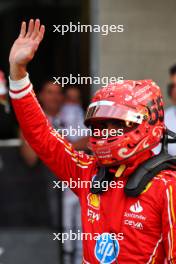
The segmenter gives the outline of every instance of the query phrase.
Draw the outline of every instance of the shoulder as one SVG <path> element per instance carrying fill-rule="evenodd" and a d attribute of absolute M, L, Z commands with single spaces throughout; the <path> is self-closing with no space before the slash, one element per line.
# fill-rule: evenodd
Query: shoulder
<path fill-rule="evenodd" d="M 172 170 L 165 170 L 161 171 L 158 175 L 154 177 L 153 181 L 156 185 L 161 186 L 162 189 L 167 189 L 169 185 L 170 186 L 174 186 L 175 190 L 176 188 L 176 171 Z"/>
<path fill-rule="evenodd" d="M 161 171 L 157 176 L 155 176 L 151 182 L 151 198 L 153 198 L 155 202 L 155 203 L 161 211 L 165 210 L 166 206 L 168 203 L 168 201 L 176 202 L 176 171 L 170 170 L 163 170 L 165 171 Z"/>

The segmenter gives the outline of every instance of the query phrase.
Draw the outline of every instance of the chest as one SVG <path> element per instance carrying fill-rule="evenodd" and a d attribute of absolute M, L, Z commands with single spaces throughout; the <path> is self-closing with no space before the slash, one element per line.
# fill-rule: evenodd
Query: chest
<path fill-rule="evenodd" d="M 86 191 L 82 200 L 82 219 L 84 228 L 89 231 L 101 233 L 105 232 L 118 234 L 123 232 L 127 236 L 133 234 L 151 234 L 154 232 L 160 233 L 161 219 L 161 214 L 158 202 L 156 196 L 149 191 L 140 195 L 139 197 L 127 197 L 124 193 L 124 188 L 123 184 L 119 183 L 118 187 L 114 189 L 109 190 L 99 195 L 90 193 L 88 189 L 87 192 Z"/>

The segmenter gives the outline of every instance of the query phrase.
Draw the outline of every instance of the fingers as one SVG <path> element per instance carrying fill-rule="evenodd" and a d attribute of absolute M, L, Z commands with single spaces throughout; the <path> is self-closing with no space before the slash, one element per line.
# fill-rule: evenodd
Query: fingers
<path fill-rule="evenodd" d="M 34 30 L 34 20 L 32 19 L 30 19 L 28 27 L 28 30 L 26 36 L 27 37 L 29 38 L 32 34 Z"/>
<path fill-rule="evenodd" d="M 43 24 L 40 28 L 40 30 L 37 36 L 34 40 L 35 46 L 35 52 L 38 48 L 38 47 L 44 36 L 45 31 L 45 27 Z"/>
<path fill-rule="evenodd" d="M 19 37 L 24 37 L 26 33 L 26 22 L 23 21 L 21 25 L 21 29 L 20 32 Z"/>
<path fill-rule="evenodd" d="M 19 36 L 25 38 L 23 37 L 30 38 L 33 40 L 37 40 L 35 41 L 39 44 L 42 40 L 45 32 L 45 27 L 44 25 L 40 25 L 40 21 L 41 20 L 37 19 L 35 21 L 32 19 L 30 19 L 27 32 L 26 34 L 26 22 L 22 22 L 20 34 Z"/>
<path fill-rule="evenodd" d="M 36 38 L 36 40 L 39 44 L 41 42 L 44 36 L 45 31 L 45 27 L 43 24 L 40 28 L 40 30 Z"/>
<path fill-rule="evenodd" d="M 37 19 L 36 18 L 35 23 L 32 35 L 31 36 L 31 37 L 33 40 L 38 36 L 40 28 L 40 21 L 41 20 Z"/>

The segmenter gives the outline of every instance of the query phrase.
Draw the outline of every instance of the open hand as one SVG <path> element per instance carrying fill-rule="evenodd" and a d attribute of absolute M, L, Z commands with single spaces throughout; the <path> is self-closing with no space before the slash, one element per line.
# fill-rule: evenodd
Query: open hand
<path fill-rule="evenodd" d="M 38 48 L 40 43 L 42 40 L 44 35 L 45 29 L 44 25 L 40 25 L 40 20 L 38 19 L 35 20 L 31 19 L 27 29 L 26 22 L 22 22 L 21 26 L 21 30 L 19 35 L 17 39 L 15 41 L 11 49 L 9 59 L 11 71 L 11 75 L 13 76 L 17 76 L 19 75 L 18 70 L 21 71 L 25 70 L 27 65 L 33 58 Z"/>

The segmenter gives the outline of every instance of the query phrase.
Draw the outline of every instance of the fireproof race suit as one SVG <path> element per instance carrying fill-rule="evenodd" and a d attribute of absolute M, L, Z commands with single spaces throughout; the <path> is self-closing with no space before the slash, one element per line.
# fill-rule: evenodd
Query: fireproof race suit
<path fill-rule="evenodd" d="M 143 155 L 130 167 L 126 169 L 122 176 L 118 177 L 114 177 L 114 183 L 108 190 L 99 195 L 93 194 L 90 191 L 89 185 L 79 186 L 82 181 L 91 181 L 97 172 L 97 161 L 93 156 L 89 156 L 81 152 L 76 152 L 69 143 L 60 136 L 50 125 L 39 105 L 32 88 L 32 84 L 27 84 L 23 80 L 10 82 L 10 94 L 19 123 L 25 137 L 34 150 L 49 168 L 62 180 L 71 182 L 74 181 L 78 184 L 73 190 L 79 197 L 82 210 L 82 217 L 83 233 L 77 239 L 83 239 L 83 250 L 84 256 L 83 263 L 101 263 L 108 264 L 112 263 L 129 264 L 140 264 L 149 263 L 162 264 L 167 257 L 168 263 L 176 263 L 176 173 L 172 171 L 163 171 L 153 179 L 142 194 L 135 198 L 131 197 L 127 197 L 124 193 L 124 187 L 128 177 L 140 163 L 150 157 L 150 153 Z"/>

